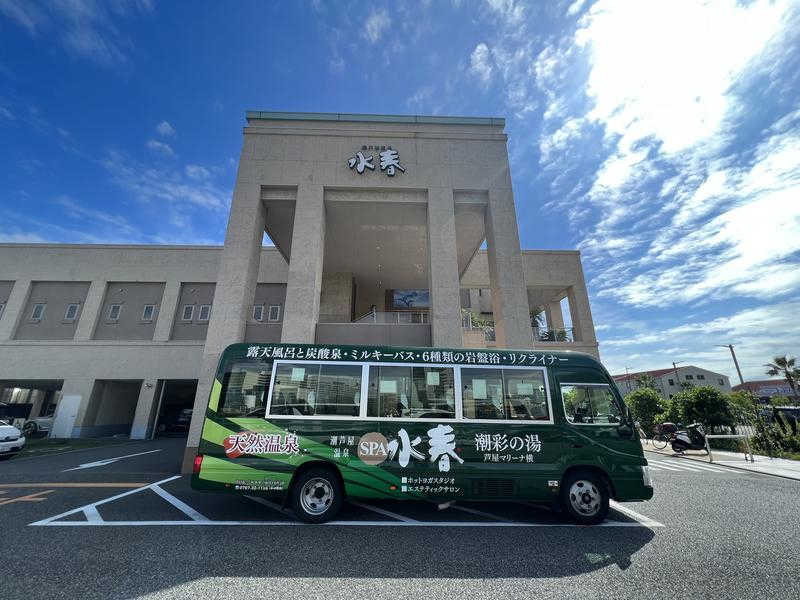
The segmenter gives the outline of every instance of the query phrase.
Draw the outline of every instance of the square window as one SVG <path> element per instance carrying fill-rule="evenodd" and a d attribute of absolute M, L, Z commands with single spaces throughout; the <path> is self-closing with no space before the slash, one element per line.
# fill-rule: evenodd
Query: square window
<path fill-rule="evenodd" d="M 31 316 L 31 320 L 38 321 L 42 319 L 45 311 L 46 304 L 42 303 L 34 304 Z"/>
<path fill-rule="evenodd" d="M 78 315 L 79 304 L 75 303 L 67 304 L 66 312 L 65 310 L 64 320 L 69 321 L 74 321 Z"/>
<path fill-rule="evenodd" d="M 108 316 L 108 320 L 113 321 L 118 321 L 121 313 L 121 304 L 112 304 L 109 308 Z"/>
<path fill-rule="evenodd" d="M 264 305 L 253 305 L 252 316 L 253 320 L 258 321 L 263 321 L 263 315 Z"/>
<path fill-rule="evenodd" d="M 704 374 L 698 374 L 697 377 L 698 380 L 704 380 L 705 378 Z"/>
<path fill-rule="evenodd" d="M 151 304 L 147 304 L 143 306 L 142 321 L 152 321 L 154 316 L 155 309 L 155 305 Z"/>
<path fill-rule="evenodd" d="M 722 378 L 718 378 L 718 383 L 719 385 L 724 386 L 724 380 Z"/>
<path fill-rule="evenodd" d="M 201 305 L 199 308 L 198 321 L 204 322 L 209 320 L 211 308 L 210 303 L 205 305 Z"/>
<path fill-rule="evenodd" d="M 693 379 L 693 375 L 687 374 L 685 377 L 686 380 L 691 380 Z"/>
<path fill-rule="evenodd" d="M 182 310 L 182 314 L 181 321 L 191 321 L 194 315 L 194 305 L 184 305 Z"/>
<path fill-rule="evenodd" d="M 668 383 L 670 386 L 674 386 L 674 379 L 670 378 L 668 379 Z"/>
<path fill-rule="evenodd" d="M 268 320 L 274 322 L 280 320 L 281 312 L 281 305 L 271 305 L 269 308 Z"/>
<path fill-rule="evenodd" d="M 618 402 L 610 387 L 606 385 L 568 384 L 561 384 L 561 394 L 567 419 L 570 423 L 579 424 L 586 424 L 605 425 L 621 423 L 625 414 L 623 408 Z"/>

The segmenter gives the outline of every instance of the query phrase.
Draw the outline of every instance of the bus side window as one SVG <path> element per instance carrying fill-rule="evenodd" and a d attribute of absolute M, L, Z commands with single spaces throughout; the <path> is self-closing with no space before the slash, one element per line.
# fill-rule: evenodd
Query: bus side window
<path fill-rule="evenodd" d="M 367 417 L 453 419 L 455 415 L 454 369 L 450 367 L 417 366 L 369 365 L 369 382 L 367 412 Z"/>
<path fill-rule="evenodd" d="M 229 417 L 259 416 L 263 417 L 265 412 L 265 392 L 269 382 L 270 364 L 247 362 L 239 362 L 229 365 L 224 374 L 217 411 L 221 415 Z"/>
<path fill-rule="evenodd" d="M 569 422 L 577 424 L 598 424 L 603 425 L 620 423 L 622 412 L 612 391 L 607 384 L 561 384 L 560 388 L 566 416 Z"/>
<path fill-rule="evenodd" d="M 463 414 L 464 419 L 513 420 L 549 420 L 550 416 L 545 388 L 544 371 L 537 369 L 509 369 L 461 367 Z"/>
<path fill-rule="evenodd" d="M 323 415 L 346 416 L 356 417 L 359 413 L 361 381 L 361 365 L 309 363 L 277 363 L 273 385 L 270 415 L 316 416 Z"/>

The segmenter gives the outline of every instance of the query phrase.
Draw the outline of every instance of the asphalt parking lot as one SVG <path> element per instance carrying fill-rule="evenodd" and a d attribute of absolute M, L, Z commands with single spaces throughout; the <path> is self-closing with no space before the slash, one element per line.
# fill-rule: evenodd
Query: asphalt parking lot
<path fill-rule="evenodd" d="M 704 469 L 662 456 L 651 456 L 656 497 L 650 502 L 615 505 L 603 527 L 574 527 L 546 508 L 522 503 L 461 503 L 443 509 L 425 502 L 348 502 L 335 522 L 324 525 L 301 525 L 277 503 L 260 499 L 194 492 L 185 476 L 177 476 L 183 440 L 170 439 L 0 462 L 0 550 L 4 558 L 4 597 L 161 598 L 253 594 L 262 597 L 306 596 L 311 593 L 333 598 L 424 596 L 434 598 L 521 596 L 552 597 L 662 597 L 666 590 L 688 597 L 797 597 L 800 593 L 796 544 L 799 482 L 717 467 Z"/>

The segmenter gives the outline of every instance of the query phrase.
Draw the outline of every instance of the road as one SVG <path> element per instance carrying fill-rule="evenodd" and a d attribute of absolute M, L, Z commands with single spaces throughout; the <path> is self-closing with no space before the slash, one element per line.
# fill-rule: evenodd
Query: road
<path fill-rule="evenodd" d="M 3 561 L 0 595 L 4 598 L 162 598 L 207 597 L 444 598 L 735 598 L 800 597 L 800 555 L 797 545 L 800 482 L 720 467 L 700 468 L 693 463 L 652 454 L 655 498 L 647 503 L 627 503 L 612 511 L 607 526 L 588 528 L 568 525 L 547 510 L 518 503 L 463 503 L 442 511 L 426 503 L 347 503 L 336 525 L 299 525 L 278 506 L 253 500 L 191 491 L 187 477 L 176 477 L 184 440 L 170 439 L 0 462 L 0 551 Z"/>

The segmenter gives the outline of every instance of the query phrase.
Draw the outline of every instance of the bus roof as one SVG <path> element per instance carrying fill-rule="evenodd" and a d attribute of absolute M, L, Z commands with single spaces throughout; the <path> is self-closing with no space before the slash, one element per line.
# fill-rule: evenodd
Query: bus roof
<path fill-rule="evenodd" d="M 227 346 L 220 361 L 241 358 L 316 360 L 326 360 L 352 362 L 420 363 L 501 366 L 591 367 L 605 370 L 599 361 L 589 354 L 572 351 L 557 351 L 539 348 L 533 349 L 477 348 L 458 348 L 329 344 L 276 343 L 267 342 L 246 342 Z"/>

